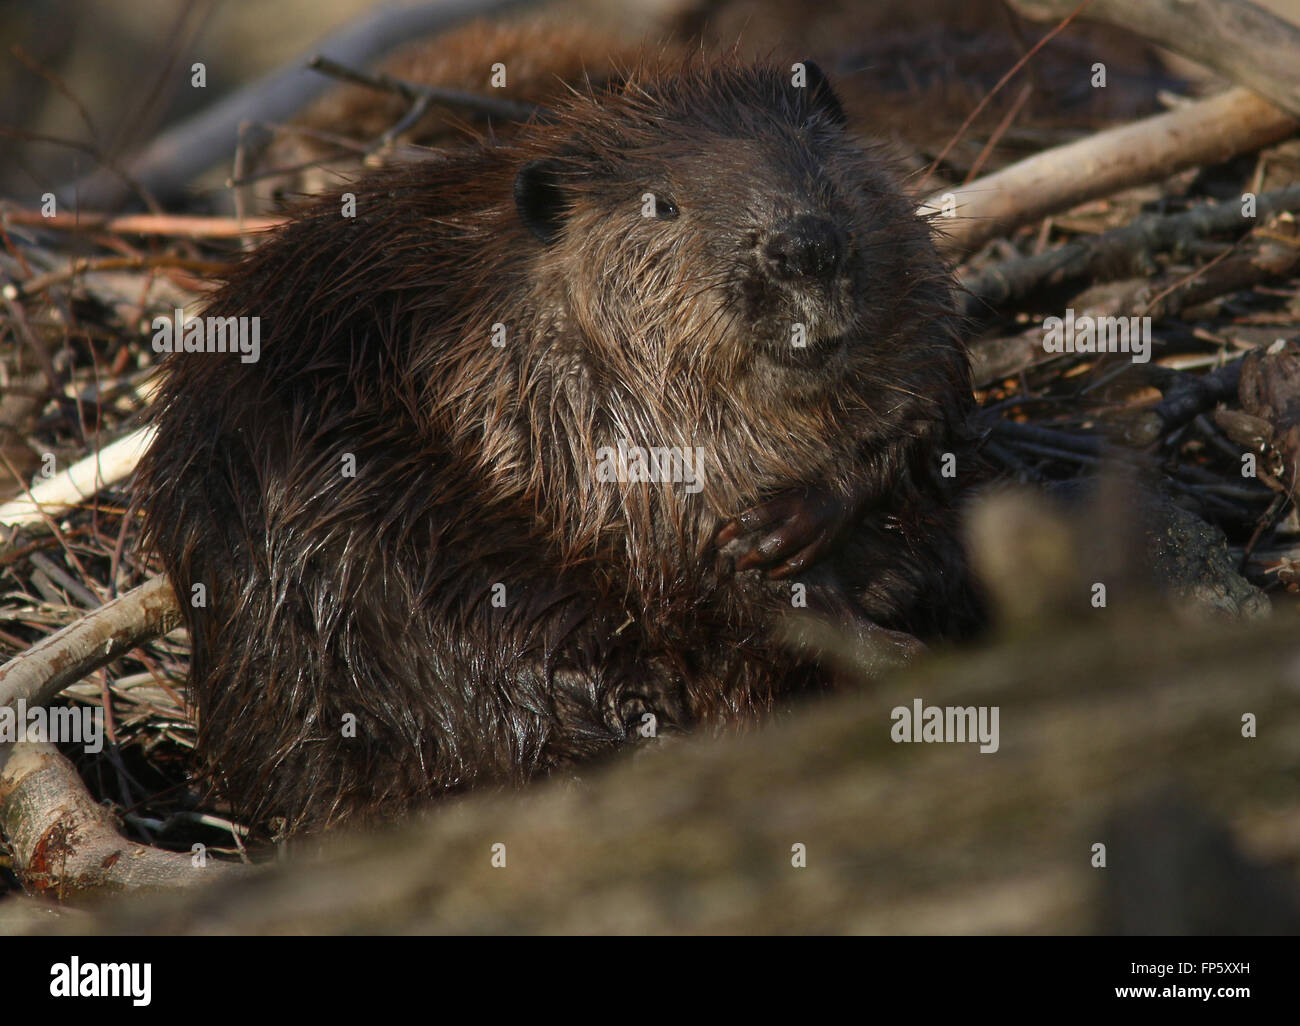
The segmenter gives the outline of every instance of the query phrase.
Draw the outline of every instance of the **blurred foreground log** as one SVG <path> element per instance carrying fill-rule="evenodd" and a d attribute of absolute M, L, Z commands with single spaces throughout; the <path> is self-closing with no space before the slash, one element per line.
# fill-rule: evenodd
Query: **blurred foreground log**
<path fill-rule="evenodd" d="M 983 650 L 937 657 L 870 691 L 806 709 L 749 737 L 677 742 L 570 783 L 539 786 L 519 796 L 478 795 L 380 836 L 336 839 L 249 879 L 184 895 L 137 897 L 44 930 L 128 932 L 1032 932 L 1286 932 L 1300 929 L 1295 890 L 1300 844 L 1300 635 L 1285 614 L 1260 623 L 1207 626 L 1127 603 L 1093 611 L 1084 600 L 1077 621 Z M 891 708 L 926 704 L 999 706 L 999 749 L 982 755 L 975 744 L 892 743 Z M 806 846 L 807 868 L 792 867 L 793 845 Z M 1096 844 L 1106 844 L 1106 868 L 1092 868 Z M 1246 714 L 1254 715 L 1258 737 L 1242 737 Z M 496 844 L 504 844 L 505 868 L 491 864 Z"/>

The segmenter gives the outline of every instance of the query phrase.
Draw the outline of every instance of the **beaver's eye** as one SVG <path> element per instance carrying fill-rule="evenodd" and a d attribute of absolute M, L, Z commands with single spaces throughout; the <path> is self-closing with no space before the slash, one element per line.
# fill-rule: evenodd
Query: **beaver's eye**
<path fill-rule="evenodd" d="M 671 220 L 679 217 L 679 211 L 675 203 L 670 199 L 666 197 L 657 197 L 655 207 L 655 213 L 658 220 Z"/>

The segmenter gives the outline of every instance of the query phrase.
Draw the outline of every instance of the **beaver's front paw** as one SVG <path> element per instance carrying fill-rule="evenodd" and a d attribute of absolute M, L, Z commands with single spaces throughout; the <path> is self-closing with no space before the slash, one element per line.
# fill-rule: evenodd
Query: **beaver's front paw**
<path fill-rule="evenodd" d="M 723 525 L 715 540 L 720 554 L 731 559 L 737 572 L 754 567 L 763 568 L 771 578 L 784 578 L 805 569 L 830 551 L 860 512 L 861 504 L 857 498 L 833 494 L 817 487 L 785 494 L 755 506 Z"/>

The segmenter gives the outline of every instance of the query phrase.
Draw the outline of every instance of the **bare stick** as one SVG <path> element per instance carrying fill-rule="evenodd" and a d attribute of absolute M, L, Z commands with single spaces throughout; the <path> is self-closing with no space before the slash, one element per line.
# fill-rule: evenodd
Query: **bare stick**
<path fill-rule="evenodd" d="M 1154 253 L 1168 251 L 1178 258 L 1206 236 L 1243 231 L 1282 211 L 1300 211 L 1300 185 L 1294 185 L 1257 196 L 1254 219 L 1243 215 L 1241 201 L 1235 200 L 1202 206 L 1174 215 L 1147 214 L 1134 219 L 1130 224 L 1095 235 L 1077 239 L 1046 252 L 1000 262 L 961 279 L 968 315 L 977 316 L 982 310 L 1018 300 L 1035 290 L 1087 278 L 1094 283 L 1133 275 L 1148 274 L 1155 269 Z"/>
<path fill-rule="evenodd" d="M 1084 0 L 1081 4 L 1041 39 L 1016 62 L 981 100 L 963 122 L 931 164 L 918 188 L 923 187 L 978 116 L 1014 75 L 1049 41 L 1067 27 L 1070 22 L 1087 6 L 1090 0 Z M 981 162 L 985 154 L 981 153 L 976 163 Z"/>
<path fill-rule="evenodd" d="M 0 773 L 0 826 L 14 854 L 14 868 L 28 894 L 73 901 L 107 892 L 185 888 L 249 873 L 251 867 L 157 849 L 121 838 L 111 813 L 96 803 L 86 790 L 73 765 L 49 743 L 25 742 L 16 745 Z"/>
<path fill-rule="evenodd" d="M 0 742 L 0 827 L 14 852 L 15 870 L 29 893 L 46 893 L 64 900 L 108 890 L 184 887 L 229 875 L 235 867 L 165 852 L 122 839 L 110 814 L 90 797 L 74 768 L 51 744 L 21 740 Z M 154 578 L 32 647 L 0 668 L 0 705 L 15 711 L 47 704 L 65 688 L 140 644 L 180 626 L 179 610 L 170 584 L 163 578 Z M 19 714 L 20 729 L 27 725 Z"/>
<path fill-rule="evenodd" d="M 1282 109 L 1300 117 L 1300 29 L 1249 0 L 1094 0 L 1079 17 L 1111 24 L 1165 46 L 1249 88 Z M 1073 0 L 1010 0 L 1011 6 L 1027 18 L 1038 21 L 1056 21 L 1074 8 Z"/>
<path fill-rule="evenodd" d="M 252 217 L 240 222 L 237 218 L 146 214 L 116 216 L 87 212 L 46 216 L 32 210 L 7 208 L 0 216 L 7 223 L 71 231 L 101 231 L 120 234 L 137 234 L 207 238 L 236 238 L 246 234 L 272 229 L 285 222 L 285 218 L 269 217 Z"/>
<path fill-rule="evenodd" d="M 171 254 L 149 254 L 144 255 L 113 257 L 79 257 L 72 260 L 66 265 L 13 284 L 15 298 L 33 296 L 52 286 L 83 277 L 88 273 L 119 270 L 154 269 L 181 269 L 204 275 L 217 275 L 228 265 L 221 261 L 195 259 Z"/>
<path fill-rule="evenodd" d="M 139 645 L 167 633 L 181 625 L 178 603 L 169 583 L 164 577 L 156 577 L 100 607 L 83 618 L 44 639 L 0 668 L 0 707 L 13 706 L 21 699 L 29 706 L 46 704 L 67 687 L 93 671 L 112 662 Z M 13 743 L 0 742 L 0 761 Z"/>
<path fill-rule="evenodd" d="M 1158 181 L 1185 169 L 1219 162 L 1281 141 L 1296 132 L 1299 121 L 1244 88 L 1234 88 L 1221 94 L 1136 123 L 1101 132 L 1087 138 L 1042 152 L 965 186 L 932 195 L 921 205 L 922 215 L 940 215 L 940 244 L 949 255 L 958 255 L 1025 224 L 1127 188 Z"/>
<path fill-rule="evenodd" d="M 381 72 L 371 73 L 360 72 L 328 58 L 317 55 L 308 65 L 313 69 L 345 81 L 380 91 L 391 92 L 416 105 L 423 111 L 429 103 L 462 108 L 473 114 L 522 121 L 545 109 L 535 104 L 486 96 L 480 94 L 444 88 L 419 85 Z M 399 135 L 401 130 L 393 130 L 390 134 Z"/>

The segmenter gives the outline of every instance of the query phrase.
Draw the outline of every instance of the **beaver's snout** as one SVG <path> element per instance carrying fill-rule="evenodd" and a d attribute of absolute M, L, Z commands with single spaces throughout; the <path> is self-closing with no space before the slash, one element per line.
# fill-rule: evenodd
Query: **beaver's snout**
<path fill-rule="evenodd" d="M 800 215 L 783 224 L 770 236 L 763 250 L 768 272 L 777 280 L 785 281 L 800 278 L 826 283 L 834 279 L 843 265 L 847 249 L 847 241 L 842 230 L 830 220 L 812 215 Z"/>

